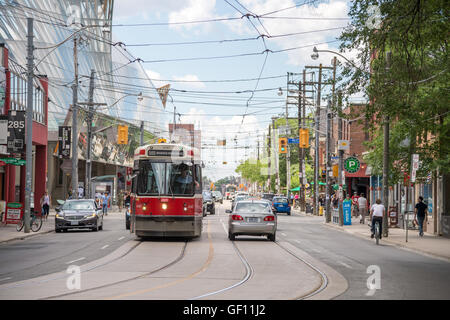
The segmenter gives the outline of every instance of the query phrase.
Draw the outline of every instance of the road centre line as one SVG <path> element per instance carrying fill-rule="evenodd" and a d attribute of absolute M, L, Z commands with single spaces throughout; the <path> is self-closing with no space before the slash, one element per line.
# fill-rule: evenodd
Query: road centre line
<path fill-rule="evenodd" d="M 122 237 L 118 238 L 118 240 L 121 240 L 125 238 L 123 235 Z"/>
<path fill-rule="evenodd" d="M 68 264 L 69 264 L 79 261 L 86 259 L 85 257 L 81 257 L 81 258 L 67 262 L 65 263 Z"/>
<path fill-rule="evenodd" d="M 110 245 L 106 245 L 101 248 L 102 250 L 108 247 Z"/>
<path fill-rule="evenodd" d="M 0 282 L 3 281 L 7 280 L 12 279 L 11 277 L 8 277 L 0 279 Z"/>

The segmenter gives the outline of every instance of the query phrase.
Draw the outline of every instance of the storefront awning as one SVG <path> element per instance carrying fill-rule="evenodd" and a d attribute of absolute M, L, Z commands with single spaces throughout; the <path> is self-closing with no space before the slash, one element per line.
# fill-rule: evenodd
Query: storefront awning
<path fill-rule="evenodd" d="M 361 164 L 360 168 L 357 172 L 353 173 L 345 172 L 345 177 L 347 178 L 351 177 L 364 178 L 371 178 L 369 177 L 371 176 L 366 174 L 366 170 L 368 165 L 366 164 Z"/>

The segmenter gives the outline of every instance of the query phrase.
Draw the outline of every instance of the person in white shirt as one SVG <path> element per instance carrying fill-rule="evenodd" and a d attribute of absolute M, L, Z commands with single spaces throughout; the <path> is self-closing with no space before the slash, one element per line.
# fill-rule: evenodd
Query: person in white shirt
<path fill-rule="evenodd" d="M 380 237 L 381 239 L 382 231 L 382 223 L 385 209 L 384 205 L 381 204 L 381 199 L 377 199 L 375 204 L 371 206 L 370 213 L 370 218 L 372 222 L 371 227 L 371 238 L 374 238 L 375 230 L 375 225 L 376 221 L 378 221 L 380 226 Z"/>
<path fill-rule="evenodd" d="M 365 198 L 363 193 L 362 192 L 360 197 L 358 197 L 357 202 L 358 210 L 359 214 L 361 217 L 360 223 L 364 224 L 365 222 L 365 218 L 367 211 L 367 199 Z"/>

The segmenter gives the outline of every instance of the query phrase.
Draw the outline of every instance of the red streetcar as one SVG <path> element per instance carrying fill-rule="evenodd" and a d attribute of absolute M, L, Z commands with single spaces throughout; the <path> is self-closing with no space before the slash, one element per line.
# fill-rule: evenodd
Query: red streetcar
<path fill-rule="evenodd" d="M 149 237 L 153 236 L 160 237 L 197 237 L 201 235 L 203 214 L 202 208 L 203 204 L 202 195 L 202 164 L 200 158 L 200 154 L 198 149 L 178 144 L 171 144 L 161 143 L 147 145 L 139 147 L 135 150 L 131 202 L 130 231 L 140 237 Z"/>

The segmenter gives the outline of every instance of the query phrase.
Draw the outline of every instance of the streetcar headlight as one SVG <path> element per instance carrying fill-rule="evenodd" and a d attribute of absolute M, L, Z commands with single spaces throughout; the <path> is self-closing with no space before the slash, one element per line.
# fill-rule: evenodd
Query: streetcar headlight
<path fill-rule="evenodd" d="M 143 211 L 146 211 L 147 209 L 146 205 L 143 205 L 142 208 Z"/>
<path fill-rule="evenodd" d="M 167 204 L 165 203 L 162 204 L 162 209 L 165 210 L 167 209 Z"/>
<path fill-rule="evenodd" d="M 187 211 L 187 207 L 182 208 L 185 210 L 183 211 Z"/>

